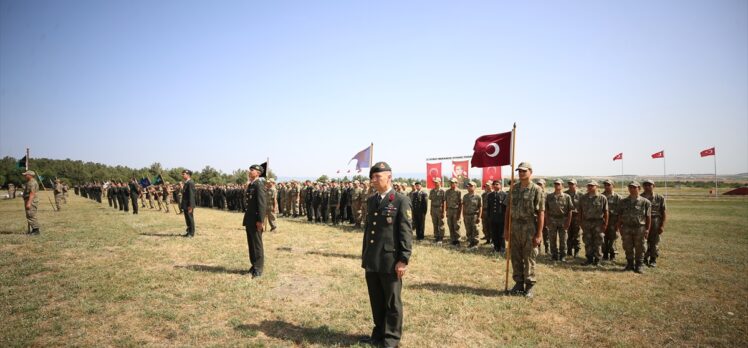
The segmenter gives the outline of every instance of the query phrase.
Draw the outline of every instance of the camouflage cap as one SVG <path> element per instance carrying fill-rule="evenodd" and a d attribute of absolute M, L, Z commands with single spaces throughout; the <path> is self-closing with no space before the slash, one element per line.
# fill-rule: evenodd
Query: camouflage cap
<path fill-rule="evenodd" d="M 603 184 L 606 185 L 613 185 L 613 181 L 609 179 L 605 179 L 604 181 L 603 179 Z"/>
<path fill-rule="evenodd" d="M 516 170 L 532 170 L 532 165 L 528 162 L 521 162 L 517 168 Z"/>
<path fill-rule="evenodd" d="M 431 180 L 436 183 L 441 183 L 442 179 L 441 181 L 441 178 L 437 177 L 435 177 Z"/>
<path fill-rule="evenodd" d="M 266 181 L 269 183 L 275 183 L 275 180 L 272 178 L 270 178 Z"/>
<path fill-rule="evenodd" d="M 539 179 L 535 182 L 540 185 L 545 185 L 546 183 L 546 181 L 545 180 L 541 178 L 542 179 Z"/>
<path fill-rule="evenodd" d="M 354 180 L 353 183 L 354 184 L 358 184 L 361 183 L 357 180 Z"/>
<path fill-rule="evenodd" d="M 458 180 L 456 178 L 452 178 L 451 180 L 450 178 L 450 183 L 458 183 Z"/>
<path fill-rule="evenodd" d="M 588 185 L 586 186 L 599 186 L 597 181 L 593 180 L 592 180 L 586 184 Z"/>
<path fill-rule="evenodd" d="M 652 185 L 654 185 L 654 181 L 650 180 L 651 179 L 647 179 L 643 181 L 642 184 L 647 185 L 647 184 Z"/>
<path fill-rule="evenodd" d="M 567 179 L 567 183 L 576 185 L 577 184 L 577 180 L 573 178 L 568 180 Z"/>
<path fill-rule="evenodd" d="M 489 179 L 488 181 L 487 179 L 484 185 L 485 186 L 489 186 L 493 184 L 493 181 Z"/>
<path fill-rule="evenodd" d="M 36 176 L 36 173 L 35 172 L 31 170 L 28 170 L 21 174 L 23 175 L 27 175 Z"/>
<path fill-rule="evenodd" d="M 475 187 L 476 186 L 475 182 L 471 181 L 468 181 L 467 184 L 467 186 Z"/>
<path fill-rule="evenodd" d="M 628 184 L 629 187 L 633 186 L 636 187 L 641 187 L 640 183 L 637 181 L 633 181 Z"/>

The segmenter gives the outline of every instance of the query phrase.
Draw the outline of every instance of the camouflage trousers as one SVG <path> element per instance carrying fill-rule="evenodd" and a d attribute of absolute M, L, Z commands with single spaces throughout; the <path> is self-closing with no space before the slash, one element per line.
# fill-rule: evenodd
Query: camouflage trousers
<path fill-rule="evenodd" d="M 158 197 L 157 198 L 157 202 L 159 211 L 163 210 L 162 209 L 162 200 L 160 196 Z"/>
<path fill-rule="evenodd" d="M 170 212 L 169 207 L 169 198 L 165 198 L 163 199 L 163 203 L 165 210 L 165 212 L 168 213 Z"/>
<path fill-rule="evenodd" d="M 149 200 L 150 209 L 153 209 L 154 207 L 154 201 L 152 197 L 151 197 L 147 200 Z"/>
<path fill-rule="evenodd" d="M 585 254 L 587 258 L 597 258 L 598 260 L 602 259 L 602 249 L 604 234 L 602 229 L 603 219 L 598 220 L 586 220 L 582 222 L 583 235 L 583 239 L 585 246 Z"/>
<path fill-rule="evenodd" d="M 37 218 L 37 214 L 38 202 L 34 201 L 33 200 L 31 204 L 31 208 L 25 211 L 26 217 L 28 225 L 33 229 L 37 229 L 40 227 Z"/>
<path fill-rule="evenodd" d="M 359 226 L 361 225 L 362 217 L 362 213 L 361 204 L 356 202 L 354 202 L 351 207 L 354 216 L 354 220 L 355 226 Z"/>
<path fill-rule="evenodd" d="M 464 217 L 465 227 L 467 239 L 470 245 L 478 244 L 478 229 L 477 225 L 478 215 L 476 214 L 466 214 Z"/>
<path fill-rule="evenodd" d="M 68 195 L 67 192 L 63 192 L 62 196 L 62 200 L 64 204 L 67 204 L 67 199 Z"/>
<path fill-rule="evenodd" d="M 294 217 L 299 216 L 299 203 L 298 199 L 295 199 L 291 201 L 291 207 L 290 211 L 291 213 Z"/>
<path fill-rule="evenodd" d="M 268 222 L 271 228 L 274 229 L 277 227 L 276 222 L 276 215 L 275 211 L 271 208 L 270 207 L 267 211 L 266 216 Z"/>
<path fill-rule="evenodd" d="M 481 227 L 482 229 L 483 235 L 483 239 L 490 241 L 492 240 L 491 232 L 489 228 L 489 224 L 484 221 Z"/>
<path fill-rule="evenodd" d="M 621 235 L 623 247 L 627 261 L 636 261 L 639 265 L 642 262 L 644 253 L 644 243 L 645 239 L 644 237 L 646 226 L 623 226 L 621 229 Z"/>
<path fill-rule="evenodd" d="M 434 234 L 436 240 L 440 242 L 443 238 L 445 233 L 444 224 L 444 217 L 439 209 L 435 210 L 432 206 L 431 214 Z"/>
<path fill-rule="evenodd" d="M 536 223 L 533 221 L 523 221 L 513 220 L 511 228 L 511 237 L 510 242 L 512 270 L 513 271 L 512 278 L 517 283 L 532 284 L 536 283 L 535 267 L 536 263 L 536 258 L 538 254 L 538 249 L 534 247 L 532 239 L 536 232 Z"/>
<path fill-rule="evenodd" d="M 61 204 L 63 200 L 63 194 L 59 193 L 54 195 L 55 197 L 55 203 L 57 211 L 60 211 L 61 209 Z"/>
<path fill-rule="evenodd" d="M 460 237 L 460 232 L 459 234 L 460 226 L 459 222 L 460 220 L 460 216 L 459 209 L 447 209 L 447 224 L 449 229 L 450 237 L 451 241 L 454 242 L 459 241 Z"/>
<path fill-rule="evenodd" d="M 616 241 L 618 238 L 618 236 L 616 228 L 615 223 L 610 223 L 610 221 L 604 234 L 603 249 L 603 255 L 606 256 L 614 257 L 617 251 Z"/>
<path fill-rule="evenodd" d="M 647 244 L 646 248 L 645 257 L 652 257 L 656 258 L 659 257 L 659 246 L 661 235 L 657 232 L 662 224 L 662 219 L 658 216 L 653 216 L 651 221 L 651 229 L 647 239 Z"/>
<path fill-rule="evenodd" d="M 577 217 L 577 213 L 573 213 L 571 223 L 567 232 L 567 253 L 571 256 L 573 251 L 579 251 L 581 247 L 580 238 L 581 232 L 579 223 Z"/>
<path fill-rule="evenodd" d="M 567 241 L 567 231 L 564 227 L 566 221 L 566 217 L 557 218 L 549 217 L 548 221 L 546 222 L 546 226 L 548 230 L 548 234 L 550 241 L 550 246 L 551 254 L 554 256 L 562 255 L 563 257 L 566 253 Z"/>

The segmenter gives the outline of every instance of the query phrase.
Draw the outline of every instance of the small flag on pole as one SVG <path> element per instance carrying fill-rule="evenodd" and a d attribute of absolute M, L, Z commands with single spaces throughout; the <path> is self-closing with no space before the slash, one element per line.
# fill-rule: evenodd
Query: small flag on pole
<path fill-rule="evenodd" d="M 512 136 L 512 132 L 507 132 L 505 133 L 485 135 L 476 139 L 474 146 L 474 153 L 471 160 L 471 167 L 485 167 L 509 165 L 510 161 Z"/>
<path fill-rule="evenodd" d="M 663 158 L 665 157 L 664 153 L 664 149 L 663 151 L 660 151 L 653 154 L 650 156 L 654 159 L 661 158 Z"/>
<path fill-rule="evenodd" d="M 623 153 L 620 153 L 618 154 L 613 157 L 613 161 L 622 160 L 623 158 Z"/>
<path fill-rule="evenodd" d="M 368 168 L 370 164 L 371 152 L 371 144 L 370 146 L 359 152 L 351 158 L 348 163 L 349 163 L 355 159 L 357 161 L 356 165 L 356 169 L 359 170 L 362 168 Z"/>
<path fill-rule="evenodd" d="M 17 163 L 17 168 L 25 168 L 26 164 L 26 156 L 23 156 Z"/>
<path fill-rule="evenodd" d="M 700 152 L 700 156 L 702 157 L 713 156 L 716 154 L 715 147 L 714 147 L 707 149 Z"/>

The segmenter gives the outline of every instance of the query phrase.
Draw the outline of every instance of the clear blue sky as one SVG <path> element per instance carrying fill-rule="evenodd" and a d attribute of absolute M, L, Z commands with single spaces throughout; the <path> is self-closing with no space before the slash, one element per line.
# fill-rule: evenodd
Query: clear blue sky
<path fill-rule="evenodd" d="M 197 170 L 209 165 L 226 172 L 271 158 L 271 167 L 281 176 L 315 176 L 343 169 L 354 154 L 374 142 L 374 160 L 387 160 L 397 172 L 424 173 L 426 157 L 471 154 L 474 140 L 480 135 L 507 131 L 518 122 L 517 160 L 531 160 L 538 175 L 619 175 L 621 163 L 611 161 L 615 153 L 624 152 L 626 174 L 662 174 L 662 161 L 650 159 L 651 153 L 666 150 L 668 173 L 712 173 L 713 160 L 697 156 L 699 151 L 716 145 L 719 174 L 748 172 L 748 4 L 745 0 L 599 1 L 16 1 L 0 0 L 0 156 L 22 157 L 25 147 L 32 148 L 32 157 L 65 158 L 142 167 L 158 161 L 165 167 L 182 166 Z"/>

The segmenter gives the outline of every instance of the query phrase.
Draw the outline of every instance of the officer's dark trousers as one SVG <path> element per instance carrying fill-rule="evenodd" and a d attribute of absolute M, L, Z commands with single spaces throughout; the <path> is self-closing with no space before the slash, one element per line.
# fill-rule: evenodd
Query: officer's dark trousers
<path fill-rule="evenodd" d="M 489 228 L 493 245 L 495 251 L 505 251 L 504 226 L 504 219 L 494 221 L 489 221 Z"/>
<path fill-rule="evenodd" d="M 398 279 L 396 273 L 384 273 L 366 272 L 365 276 L 368 290 L 374 323 L 374 327 L 371 337 L 377 340 L 383 340 L 385 347 L 393 347 L 398 346 L 401 337 L 403 316 L 401 297 L 402 281 Z"/>
<path fill-rule="evenodd" d="M 339 218 L 340 218 L 338 210 L 340 210 L 338 208 L 334 206 L 331 206 L 328 208 L 330 213 L 333 225 L 337 225 L 339 222 Z"/>
<path fill-rule="evenodd" d="M 314 211 L 312 207 L 312 203 L 310 201 L 309 203 L 305 203 L 307 219 L 309 222 L 313 221 L 314 215 Z"/>
<path fill-rule="evenodd" d="M 247 238 L 249 254 L 249 259 L 251 267 L 258 273 L 262 273 L 264 266 L 264 253 L 262 236 L 262 232 L 258 232 L 255 225 L 254 224 L 245 227 Z"/>
<path fill-rule="evenodd" d="M 193 235 L 194 237 L 195 231 L 194 212 L 194 208 L 192 212 L 188 212 L 187 209 L 183 209 L 183 213 L 185 220 L 187 228 L 186 232 L 188 233 L 186 234 Z"/>
<path fill-rule="evenodd" d="M 425 214 L 419 213 L 413 213 L 413 228 L 416 232 L 416 239 L 419 240 L 423 240 L 425 237 L 424 233 L 425 223 Z"/>
<path fill-rule="evenodd" d="M 123 196 L 121 199 L 122 202 L 124 206 L 124 210 L 125 212 L 129 212 L 129 201 L 127 196 Z"/>
<path fill-rule="evenodd" d="M 136 195 L 132 195 L 130 196 L 133 209 L 133 214 L 138 214 L 138 207 L 137 200 L 138 196 Z"/>
<path fill-rule="evenodd" d="M 124 210 L 124 199 L 122 199 L 122 197 L 118 195 L 116 198 L 118 202 L 119 208 L 120 211 Z"/>

